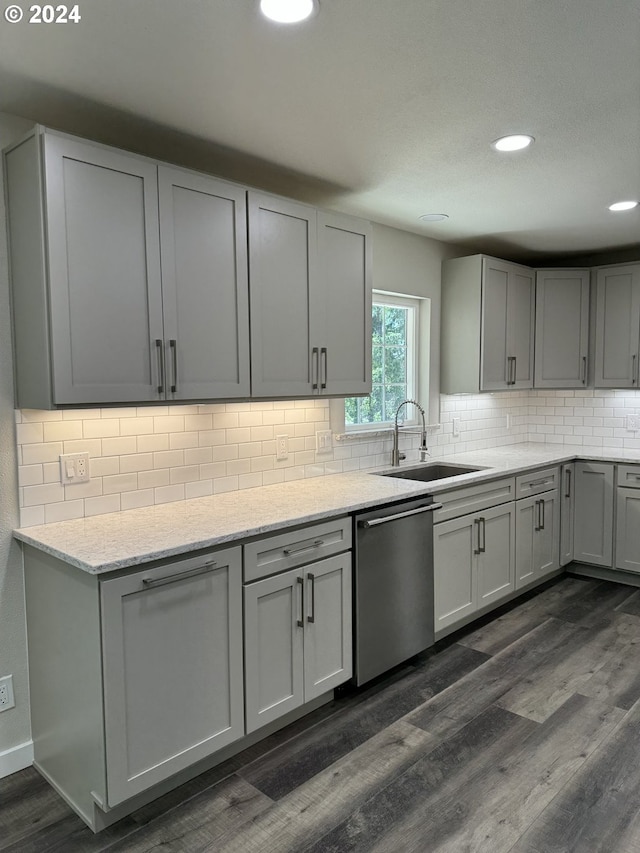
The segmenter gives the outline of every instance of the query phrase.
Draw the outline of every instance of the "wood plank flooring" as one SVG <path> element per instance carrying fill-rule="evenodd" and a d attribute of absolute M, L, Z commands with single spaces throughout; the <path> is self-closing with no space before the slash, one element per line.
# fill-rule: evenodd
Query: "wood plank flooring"
<path fill-rule="evenodd" d="M 5 853 L 117 853 L 346 853 L 350 851 L 388 853 L 640 853 L 640 590 L 595 580 L 567 577 L 458 633 L 365 689 L 343 691 L 333 702 L 94 836 L 32 768 L 0 780 L 0 852 Z"/>

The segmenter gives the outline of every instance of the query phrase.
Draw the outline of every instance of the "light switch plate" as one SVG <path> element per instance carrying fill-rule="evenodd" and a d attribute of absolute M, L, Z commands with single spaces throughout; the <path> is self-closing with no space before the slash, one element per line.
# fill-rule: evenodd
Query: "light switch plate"
<path fill-rule="evenodd" d="M 77 453 L 60 455 L 60 481 L 63 485 L 90 482 L 90 465 L 88 452 Z"/>
<path fill-rule="evenodd" d="M 332 436 L 332 430 L 320 430 L 316 432 L 316 452 L 321 453 L 328 453 L 333 449 Z"/>

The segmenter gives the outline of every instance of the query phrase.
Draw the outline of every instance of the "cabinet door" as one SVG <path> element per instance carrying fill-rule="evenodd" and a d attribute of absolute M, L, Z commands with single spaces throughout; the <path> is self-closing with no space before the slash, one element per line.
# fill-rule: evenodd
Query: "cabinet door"
<path fill-rule="evenodd" d="M 616 528 L 616 567 L 627 571 L 640 572 L 640 489 L 628 488 L 617 488 Z"/>
<path fill-rule="evenodd" d="M 513 502 L 490 509 L 483 510 L 480 515 L 481 552 L 477 557 L 477 584 L 478 608 L 499 600 L 515 589 L 515 512 Z"/>
<path fill-rule="evenodd" d="M 160 373 L 155 342 L 163 337 L 161 292 L 157 184 L 157 166 L 135 156 L 47 133 L 44 141 L 49 275 L 54 398 L 56 404 L 92 404 L 145 401 L 159 399 Z"/>
<path fill-rule="evenodd" d="M 541 499 L 537 496 L 516 501 L 516 589 L 522 588 L 534 582 L 537 576 L 536 569 L 538 556 L 536 539 L 539 525 L 539 503 Z"/>
<path fill-rule="evenodd" d="M 312 307 L 316 285 L 317 258 L 316 211 L 312 208 L 285 200 L 251 192 L 248 196 L 249 226 L 249 264 L 251 331 L 251 379 L 253 396 L 270 397 L 310 396 L 319 391 L 320 343 L 312 354 L 312 342 L 320 337 L 315 324 L 318 320 Z"/>
<path fill-rule="evenodd" d="M 115 806 L 243 736 L 241 558 L 239 547 L 101 582 L 101 600 L 108 805 Z"/>
<path fill-rule="evenodd" d="M 434 525 L 434 590 L 435 628 L 436 632 L 469 616 L 477 609 L 477 583 L 476 560 L 479 549 L 480 525 L 475 516 L 463 516 L 463 517 Z"/>
<path fill-rule="evenodd" d="M 251 732 L 303 704 L 304 700 L 303 655 L 303 637 L 304 619 L 303 592 L 304 584 L 302 571 L 294 570 L 244 586 L 245 637 L 246 717 L 247 732 Z"/>
<path fill-rule="evenodd" d="M 318 299 L 314 301 L 314 312 L 318 312 L 320 337 L 312 345 L 320 347 L 320 393 L 346 396 L 371 393 L 371 227 L 369 222 L 337 214 L 318 213 Z"/>
<path fill-rule="evenodd" d="M 596 347 L 595 370 L 595 386 L 603 388 L 638 388 L 640 320 L 640 265 L 625 266 L 598 270 L 597 277 Z"/>
<path fill-rule="evenodd" d="M 613 465 L 608 463 L 575 462 L 575 499 L 574 560 L 607 567 L 612 567 L 613 519 Z"/>
<path fill-rule="evenodd" d="M 587 381 L 588 336 L 589 324 L 589 270 L 541 270 L 536 275 L 535 387 L 550 388 L 583 388 Z"/>
<path fill-rule="evenodd" d="M 352 674 L 351 551 L 307 566 L 304 570 L 305 592 L 304 668 L 305 678 L 304 698 L 306 702 L 334 688 L 348 680 Z"/>
<path fill-rule="evenodd" d="M 507 385 L 512 388 L 533 388 L 534 344 L 534 316 L 535 312 L 534 272 L 523 267 L 514 266 L 509 270 L 507 300 L 507 358 L 512 361 L 508 367 L 510 374 Z"/>
<path fill-rule="evenodd" d="M 508 321 L 507 300 L 509 276 L 511 265 L 489 258 L 484 258 L 482 264 L 482 294 L 480 391 L 503 390 L 507 388 L 509 362 L 507 362 L 507 325 Z"/>
<path fill-rule="evenodd" d="M 535 536 L 535 557 L 536 571 L 539 578 L 559 569 L 560 517 L 559 491 L 555 490 L 544 494 L 540 498 L 539 513 L 540 517 L 539 526 Z"/>
<path fill-rule="evenodd" d="M 245 189 L 202 175 L 161 166 L 158 171 L 159 186 L 165 354 L 167 397 L 173 400 L 248 397 L 250 393 L 249 368 L 249 334 Z"/>
<path fill-rule="evenodd" d="M 573 559 L 574 517 L 574 490 L 575 468 L 574 463 L 569 463 L 562 466 L 561 472 L 560 499 L 560 566 L 568 565 Z"/>

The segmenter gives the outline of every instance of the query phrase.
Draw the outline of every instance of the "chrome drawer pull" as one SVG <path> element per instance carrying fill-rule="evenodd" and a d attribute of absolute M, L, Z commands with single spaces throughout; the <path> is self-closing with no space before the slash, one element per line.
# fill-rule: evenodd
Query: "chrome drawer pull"
<path fill-rule="evenodd" d="M 325 544 L 325 541 L 321 539 L 317 539 L 309 544 L 303 544 L 299 546 L 288 548 L 283 549 L 284 556 L 288 556 L 299 553 L 319 547 Z"/>
<path fill-rule="evenodd" d="M 543 479 L 544 480 L 532 481 L 526 485 L 528 486 L 526 487 L 531 488 L 537 486 L 539 486 L 548 485 L 553 483 L 553 480 Z"/>
<path fill-rule="evenodd" d="M 184 579 L 190 579 L 210 572 L 217 566 L 216 562 L 212 561 L 202 566 L 198 567 L 194 569 L 182 572 L 175 573 L 158 579 L 152 578 L 145 578 L 141 581 L 144 587 L 149 588 L 165 585 L 177 582 Z"/>

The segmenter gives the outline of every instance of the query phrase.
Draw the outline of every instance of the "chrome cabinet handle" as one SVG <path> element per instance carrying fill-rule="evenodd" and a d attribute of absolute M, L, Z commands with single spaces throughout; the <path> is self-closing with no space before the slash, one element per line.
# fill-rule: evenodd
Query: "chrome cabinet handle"
<path fill-rule="evenodd" d="M 300 589 L 300 611 L 301 617 L 296 620 L 297 627 L 304 627 L 304 579 L 298 575 L 297 579 L 297 583 Z"/>
<path fill-rule="evenodd" d="M 442 503 L 435 503 L 404 512 L 380 518 L 368 520 L 362 520 L 358 522 L 358 526 L 367 529 L 389 522 L 422 513 L 427 512 L 432 512 L 443 507 Z"/>
<path fill-rule="evenodd" d="M 516 384 L 517 376 L 517 357 L 513 357 L 513 378 L 511 384 L 514 385 Z"/>
<path fill-rule="evenodd" d="M 325 389 L 327 386 L 328 364 L 327 353 L 327 348 L 323 346 L 320 350 L 320 356 L 322 361 L 324 365 L 322 376 L 321 385 L 320 384 L 321 389 Z"/>
<path fill-rule="evenodd" d="M 566 472 L 566 485 L 565 498 L 571 498 L 571 469 L 567 467 Z"/>
<path fill-rule="evenodd" d="M 543 498 L 540 502 L 540 516 L 541 514 L 540 530 L 545 530 L 545 501 Z"/>
<path fill-rule="evenodd" d="M 486 550 L 486 521 L 484 517 L 480 517 L 479 522 L 480 520 L 480 525 L 479 532 L 481 528 L 482 534 L 482 544 L 479 543 L 480 552 L 485 554 Z"/>
<path fill-rule="evenodd" d="M 172 355 L 173 375 L 173 383 L 170 387 L 171 392 L 175 393 L 177 389 L 178 370 L 177 357 L 177 339 L 170 339 L 169 343 Z"/>
<path fill-rule="evenodd" d="M 516 358 L 512 356 L 508 356 L 507 359 L 506 371 L 507 375 L 506 382 L 507 385 L 511 385 L 515 384 L 515 366 Z"/>
<path fill-rule="evenodd" d="M 636 381 L 636 368 L 637 354 L 633 354 L 632 357 L 632 363 L 631 372 L 632 384 L 637 384 Z"/>
<path fill-rule="evenodd" d="M 317 390 L 319 386 L 318 384 L 319 366 L 319 351 L 318 347 L 312 347 L 312 389 Z"/>
<path fill-rule="evenodd" d="M 198 567 L 194 569 L 176 573 L 160 578 L 143 578 L 142 583 L 144 587 L 149 588 L 157 587 L 177 582 L 181 580 L 188 579 L 211 572 L 217 565 L 215 561 L 211 561 L 202 566 Z"/>
<path fill-rule="evenodd" d="M 582 384 L 586 384 L 587 378 L 587 356 L 582 356 L 581 377 Z"/>
<path fill-rule="evenodd" d="M 534 531 L 540 531 L 540 501 L 536 499 L 535 506 L 535 512 L 537 517 L 534 526 Z"/>
<path fill-rule="evenodd" d="M 482 552 L 481 549 L 480 518 L 476 518 L 474 521 L 474 526 L 477 525 L 477 549 L 474 549 L 473 553 L 476 555 L 480 554 Z"/>
<path fill-rule="evenodd" d="M 324 540 L 320 539 L 317 539 L 312 542 L 307 544 L 303 544 L 289 548 L 282 549 L 285 556 L 289 556 L 295 554 L 321 546 L 325 544 Z"/>
<path fill-rule="evenodd" d="M 160 395 L 164 392 L 165 378 L 165 368 L 163 339 L 156 339 L 155 343 L 158 357 L 159 383 L 157 387 L 157 391 Z"/>
<path fill-rule="evenodd" d="M 312 573 L 308 573 L 307 576 L 311 584 L 311 614 L 306 618 L 309 623 L 315 623 L 315 575 Z"/>

